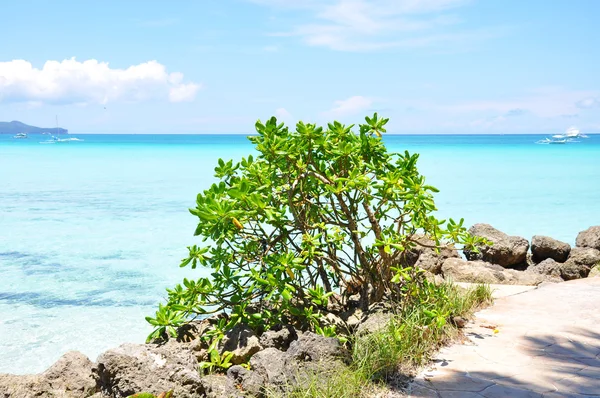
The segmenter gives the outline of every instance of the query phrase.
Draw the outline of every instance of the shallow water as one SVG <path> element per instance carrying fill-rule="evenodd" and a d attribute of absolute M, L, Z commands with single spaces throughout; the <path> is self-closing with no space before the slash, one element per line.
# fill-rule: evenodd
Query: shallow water
<path fill-rule="evenodd" d="M 156 304 L 164 295 L 164 288 L 179 282 L 184 275 L 200 275 L 201 270 L 180 269 L 177 262 L 186 254 L 185 246 L 199 242 L 193 235 L 197 220 L 185 210 L 193 206 L 196 194 L 213 182 L 213 170 L 219 157 L 239 159 L 253 150 L 244 136 L 130 135 L 82 135 L 83 141 L 40 146 L 46 136 L 32 136 L 26 141 L 0 135 L 0 354 L 0 372 L 23 373 L 42 371 L 67 350 L 79 350 L 94 360 L 101 351 L 125 342 L 142 342 L 150 330 L 143 317 L 153 313 Z M 487 222 L 508 233 L 530 238 L 535 234 L 549 235 L 573 244 L 578 231 L 600 223 L 600 136 L 592 136 L 583 142 L 564 145 L 534 145 L 540 136 L 386 136 L 386 142 L 391 150 L 421 152 L 419 167 L 430 183 L 441 190 L 436 200 L 441 216 L 464 217 L 467 225 L 477 222 Z"/>

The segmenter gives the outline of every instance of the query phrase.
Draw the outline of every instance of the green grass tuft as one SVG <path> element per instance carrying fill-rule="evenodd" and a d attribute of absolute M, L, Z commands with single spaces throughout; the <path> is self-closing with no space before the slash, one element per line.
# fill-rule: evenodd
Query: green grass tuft
<path fill-rule="evenodd" d="M 350 367 L 340 368 L 324 376 L 317 374 L 310 377 L 303 387 L 288 391 L 283 396 L 272 392 L 268 397 L 316 398 L 351 397 L 368 397 L 382 384 L 402 379 L 401 375 L 412 375 L 420 367 L 428 363 L 435 352 L 442 346 L 458 336 L 459 331 L 450 321 L 454 316 L 469 317 L 478 309 L 492 303 L 492 291 L 488 285 L 477 285 L 469 289 L 464 289 L 449 283 L 444 283 L 437 286 L 429 285 L 426 291 L 411 304 L 402 309 L 390 323 L 380 331 L 352 339 L 352 363 Z"/>

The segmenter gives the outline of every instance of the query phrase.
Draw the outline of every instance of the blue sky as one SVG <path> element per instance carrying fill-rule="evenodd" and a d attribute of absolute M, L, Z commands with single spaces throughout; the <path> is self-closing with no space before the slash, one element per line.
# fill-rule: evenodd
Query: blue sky
<path fill-rule="evenodd" d="M 361 122 L 365 115 L 377 111 L 390 119 L 390 133 L 556 133 L 574 124 L 585 132 L 600 132 L 600 27 L 600 0 L 302 0 L 105 1 L 101 2 L 24 1 L 2 3 L 3 22 L 0 26 L 0 121 L 18 120 L 38 126 L 53 126 L 55 117 L 73 133 L 251 133 L 255 121 L 275 115 L 290 124 L 300 120 L 322 123 L 335 119 L 348 123 Z"/>

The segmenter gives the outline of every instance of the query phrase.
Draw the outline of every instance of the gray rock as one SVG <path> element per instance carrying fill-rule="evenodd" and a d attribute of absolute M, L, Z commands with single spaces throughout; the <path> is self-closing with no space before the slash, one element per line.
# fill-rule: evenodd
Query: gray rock
<path fill-rule="evenodd" d="M 464 253 L 468 260 L 480 260 L 505 267 L 512 267 L 521 266 L 526 263 L 527 252 L 529 247 L 528 241 L 522 237 L 510 236 L 496 229 L 488 224 L 475 224 L 468 231 L 471 235 L 483 237 L 492 242 L 492 245 L 484 245 L 478 246 L 479 254 L 473 251 L 465 250 Z"/>
<path fill-rule="evenodd" d="M 404 260 L 407 265 L 419 267 L 435 275 L 439 275 L 441 272 L 441 268 L 444 261 L 448 258 L 460 258 L 460 255 L 453 245 L 444 245 L 437 249 L 431 246 L 435 246 L 435 241 L 425 236 L 414 236 L 415 240 L 417 241 L 417 245 L 413 248 L 404 256 Z"/>
<path fill-rule="evenodd" d="M 163 345 L 147 344 L 124 344 L 114 349 L 109 350 L 99 356 L 95 370 L 97 381 L 103 393 L 115 398 L 126 397 L 138 392 L 147 392 L 156 394 L 173 389 L 175 397 L 198 397 L 205 393 L 205 389 L 199 374 L 197 361 L 192 351 L 187 345 L 170 341 Z"/>
<path fill-rule="evenodd" d="M 292 342 L 287 352 L 283 352 L 274 348 L 268 348 L 254 355 L 249 361 L 253 372 L 249 373 L 237 368 L 231 370 L 231 377 L 241 381 L 242 387 L 249 386 L 248 391 L 256 391 L 258 385 L 262 384 L 270 389 L 275 389 L 284 393 L 290 386 L 301 385 L 309 380 L 319 377 L 324 374 L 324 370 L 339 366 L 348 358 L 348 354 L 336 338 L 329 338 L 309 332 L 300 335 L 297 340 Z"/>
<path fill-rule="evenodd" d="M 568 260 L 576 264 L 585 265 L 592 267 L 600 263 L 600 251 L 596 249 L 590 248 L 578 247 L 574 247 L 571 251 Z"/>
<path fill-rule="evenodd" d="M 70 351 L 65 354 L 41 375 L 47 379 L 53 389 L 63 391 L 71 392 L 75 395 L 88 396 L 96 391 L 96 381 L 93 376 L 92 370 L 94 365 L 86 356 L 79 352 L 75 351 Z"/>
<path fill-rule="evenodd" d="M 382 330 L 388 326 L 390 322 L 393 318 L 393 314 L 388 312 L 376 312 L 368 315 L 366 319 L 358 325 L 356 332 L 357 335 L 362 335 L 374 333 Z"/>
<path fill-rule="evenodd" d="M 570 280 L 584 278 L 588 276 L 592 267 L 583 264 L 579 264 L 573 261 L 567 260 L 568 261 L 561 265 L 560 269 L 561 271 L 561 277 L 565 280 Z"/>
<path fill-rule="evenodd" d="M 543 275 L 547 275 L 561 278 L 560 263 L 550 258 L 549 258 L 537 264 L 532 265 L 527 268 L 527 271 Z"/>
<path fill-rule="evenodd" d="M 365 318 L 364 312 L 359 308 L 353 308 L 346 312 L 341 314 L 342 319 L 344 319 L 349 330 L 355 330 Z"/>
<path fill-rule="evenodd" d="M 214 374 L 203 376 L 202 381 L 204 389 L 204 393 L 203 398 L 244 398 L 246 395 L 236 388 L 232 380 L 225 376 Z M 174 397 L 178 397 L 176 394 Z"/>
<path fill-rule="evenodd" d="M 250 357 L 261 350 L 263 348 L 260 343 L 258 338 L 252 329 L 247 326 L 242 324 L 239 324 L 225 334 L 219 345 L 219 351 L 221 352 L 228 351 L 234 353 L 230 363 L 237 365 L 247 362 Z"/>
<path fill-rule="evenodd" d="M 579 233 L 576 240 L 576 246 L 581 247 L 586 247 L 595 249 L 600 250 L 600 226 L 592 226 L 586 230 Z"/>
<path fill-rule="evenodd" d="M 289 346 L 292 341 L 298 338 L 297 334 L 294 328 L 289 325 L 285 325 L 280 328 L 266 331 L 260 337 L 259 342 L 262 347 L 265 348 L 273 347 L 283 351 L 287 350 Z"/>
<path fill-rule="evenodd" d="M 569 255 L 571 248 L 569 244 L 546 236 L 535 235 L 532 239 L 531 246 L 532 258 L 534 262 L 538 263 L 550 258 L 558 262 L 565 262 Z"/>
<path fill-rule="evenodd" d="M 96 382 L 92 375 L 93 364 L 87 357 L 80 353 L 75 351 L 71 351 L 62 356 L 57 362 L 40 375 L 4 375 L 0 374 L 0 397 L 7 398 L 54 397 L 67 398 L 82 398 L 90 396 L 96 392 Z"/>
<path fill-rule="evenodd" d="M 235 365 L 227 370 L 227 376 L 235 385 L 239 387 L 240 391 L 249 395 L 256 396 L 261 396 L 265 383 L 265 377 L 257 372 L 256 371 L 247 369 L 239 365 Z"/>
<path fill-rule="evenodd" d="M 493 284 L 530 285 L 537 285 L 549 279 L 546 276 L 534 273 L 525 272 L 509 269 L 505 269 L 499 265 L 487 263 L 482 261 L 467 261 L 460 259 L 449 258 L 445 261 L 442 267 L 442 271 L 445 278 L 457 282 L 461 282 Z"/>
<path fill-rule="evenodd" d="M 267 383 L 272 386 L 278 386 L 282 387 L 288 384 L 290 380 L 290 378 L 286 370 L 286 363 L 289 357 L 287 353 L 281 351 L 274 348 L 268 348 L 254 355 L 250 360 L 250 364 L 252 369 L 255 373 L 251 376 L 255 378 L 252 382 L 253 384 L 257 383 L 256 377 L 258 376 L 263 385 Z"/>
<path fill-rule="evenodd" d="M 307 332 L 299 336 L 298 340 L 292 342 L 286 354 L 290 357 L 300 361 L 314 361 L 333 360 L 346 359 L 347 353 L 338 340 L 334 338 L 325 337 L 311 332 Z"/>
<path fill-rule="evenodd" d="M 551 259 L 546 259 L 540 263 L 529 267 L 527 271 L 539 274 L 546 275 L 564 280 L 570 280 L 584 278 L 590 273 L 590 267 L 584 264 L 579 264 L 572 260 L 568 260 L 564 263 L 559 263 Z"/>

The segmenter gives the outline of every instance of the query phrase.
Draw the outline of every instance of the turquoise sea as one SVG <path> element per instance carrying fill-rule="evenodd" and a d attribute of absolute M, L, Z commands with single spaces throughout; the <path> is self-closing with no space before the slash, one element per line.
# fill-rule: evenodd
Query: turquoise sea
<path fill-rule="evenodd" d="M 79 350 L 94 360 L 102 351 L 125 342 L 143 342 L 150 329 L 144 319 L 164 296 L 164 288 L 176 284 L 186 275 L 200 275 L 201 270 L 179 269 L 178 262 L 185 254 L 187 245 L 199 243 L 193 235 L 197 220 L 186 210 L 194 205 L 196 194 L 211 184 L 214 166 L 218 157 L 238 159 L 254 150 L 243 135 L 81 135 L 84 141 L 45 145 L 38 144 L 47 136 L 32 136 L 25 140 L 17 140 L 7 135 L 0 135 L 0 372 L 25 373 L 42 371 L 68 350 Z M 420 171 L 428 177 L 428 182 L 440 189 L 436 202 L 441 216 L 464 217 L 468 225 L 478 222 L 487 222 L 508 233 L 530 238 L 535 234 L 549 235 L 573 244 L 578 232 L 592 225 L 600 224 L 600 136 L 594 135 L 580 142 L 566 145 L 535 145 L 541 137 L 532 135 L 462 136 L 435 135 L 388 136 L 384 138 L 390 150 L 420 152 Z"/>

